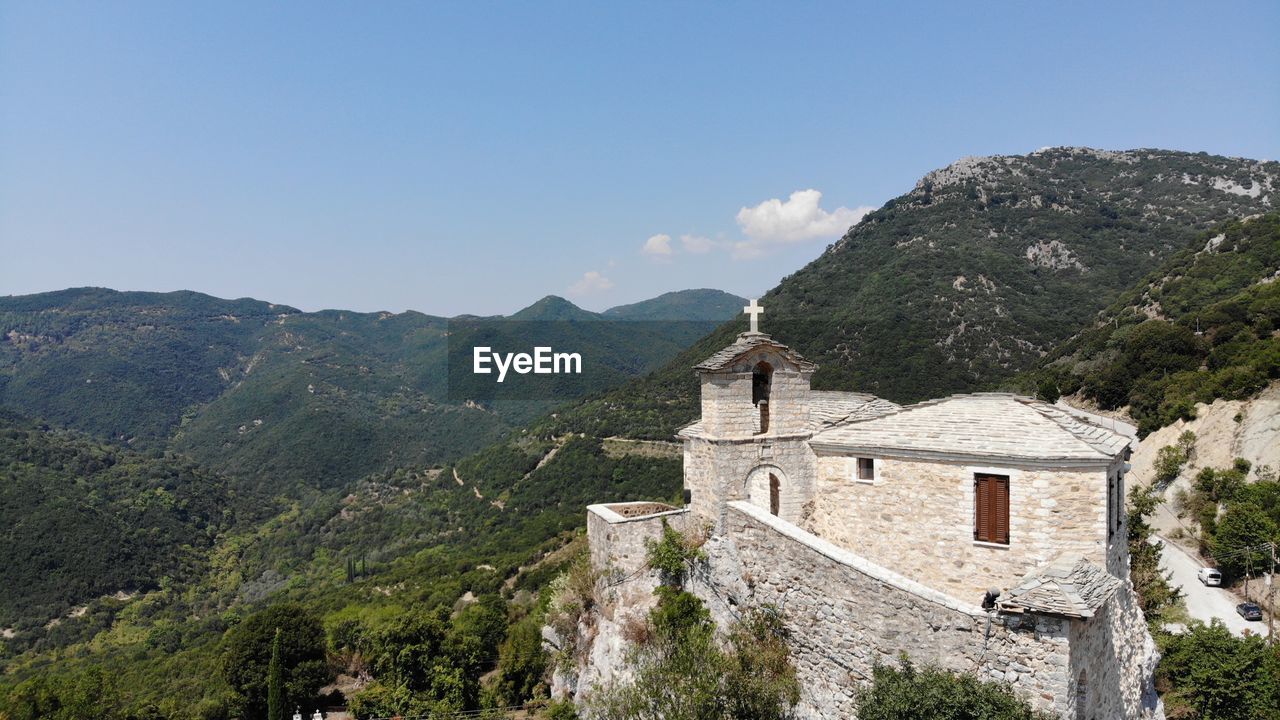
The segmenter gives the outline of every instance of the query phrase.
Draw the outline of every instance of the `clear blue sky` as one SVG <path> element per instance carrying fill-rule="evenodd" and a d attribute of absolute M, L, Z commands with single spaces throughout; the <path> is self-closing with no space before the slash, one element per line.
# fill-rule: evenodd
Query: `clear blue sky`
<path fill-rule="evenodd" d="M 918 4 L 715 3 L 117 3 L 0 3 L 0 294 L 22 294 L 82 285 L 154 290 L 194 289 L 225 297 L 250 296 L 310 309 L 417 310 L 437 314 L 510 312 L 548 293 L 564 294 L 591 310 L 687 287 L 715 287 L 757 295 L 819 254 L 857 212 L 907 191 L 923 173 L 966 155 L 1025 153 L 1042 146 L 1157 147 L 1276 159 L 1280 149 L 1280 2 Z"/>

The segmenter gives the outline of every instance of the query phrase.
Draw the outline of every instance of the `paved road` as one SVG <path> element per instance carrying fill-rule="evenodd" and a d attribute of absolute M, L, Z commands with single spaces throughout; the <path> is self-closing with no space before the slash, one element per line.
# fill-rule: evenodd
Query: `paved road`
<path fill-rule="evenodd" d="M 1246 622 L 1235 610 L 1235 606 L 1241 601 L 1233 594 L 1221 588 L 1204 586 L 1197 578 L 1197 573 L 1201 566 L 1200 562 L 1174 543 L 1158 538 L 1163 543 L 1162 556 L 1162 569 L 1172 573 L 1172 584 L 1181 587 L 1189 614 L 1192 618 L 1207 623 L 1214 617 L 1220 618 L 1234 634 L 1241 635 L 1247 629 L 1256 634 L 1267 635 L 1267 625 L 1265 621 Z"/>

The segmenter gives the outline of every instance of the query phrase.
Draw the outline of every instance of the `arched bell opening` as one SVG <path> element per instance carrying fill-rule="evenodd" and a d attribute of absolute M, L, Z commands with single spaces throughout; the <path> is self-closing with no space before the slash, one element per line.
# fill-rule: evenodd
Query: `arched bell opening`
<path fill-rule="evenodd" d="M 758 408 L 759 418 L 757 434 L 767 433 L 769 429 L 769 403 L 773 371 L 773 367 L 767 361 L 760 361 L 754 367 L 752 373 L 752 402 Z"/>

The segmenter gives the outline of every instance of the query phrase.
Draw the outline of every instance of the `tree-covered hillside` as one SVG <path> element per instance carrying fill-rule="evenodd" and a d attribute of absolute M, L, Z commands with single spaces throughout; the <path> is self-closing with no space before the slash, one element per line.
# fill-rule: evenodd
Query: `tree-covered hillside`
<path fill-rule="evenodd" d="M 966 159 L 925 176 L 911 191 L 870 214 L 812 263 L 786 278 L 760 301 L 767 309 L 761 328 L 821 365 L 813 381 L 816 388 L 860 390 L 902 402 L 991 387 L 1031 367 L 1162 262 L 1214 224 L 1267 210 L 1280 183 L 1280 163 L 1160 150 L 1113 152 L 1057 147 L 1026 155 Z M 737 318 L 668 364 L 662 371 L 561 413 L 557 426 L 603 436 L 615 434 L 665 438 L 696 415 L 693 364 L 730 342 L 747 324 Z"/>
<path fill-rule="evenodd" d="M 657 367 L 738 310 L 740 299 L 717 291 L 685 291 L 600 314 L 582 310 L 563 298 L 548 297 L 508 318 L 450 320 L 417 313 L 305 312 L 252 300 L 223 300 L 196 293 L 139 293 L 89 288 L 0 299 L 0 406 L 135 447 L 172 447 L 221 472 L 289 493 L 294 487 L 333 488 L 380 470 L 450 461 L 492 444 L 512 428 L 586 392 L 599 392 Z M 580 383 L 559 385 L 544 399 L 486 402 L 450 386 L 447 369 L 451 327 L 457 344 L 477 322 L 506 322 L 515 336 L 550 333 L 593 361 Z M 603 322 L 579 329 L 571 321 L 667 320 L 669 324 Z M 710 297 L 711 307 L 696 301 Z"/>
<path fill-rule="evenodd" d="M 213 400 L 229 386 L 257 350 L 259 336 L 265 328 L 299 312 L 295 309 L 252 300 L 224 300 L 193 292 L 156 293 L 120 292 L 97 288 L 82 288 L 28 296 L 0 297 L 0 404 L 34 417 L 118 441 L 164 441 L 188 408 Z"/>
<path fill-rule="evenodd" d="M 144 455 L 100 443 L 73 433 L 53 431 L 10 415 L 0 415 L 0 587 L 0 627 L 11 628 L 11 638 L 18 646 L 45 634 L 72 636 L 78 631 L 59 630 L 57 621 L 74 607 L 105 596 L 130 595 L 157 589 L 162 584 L 195 581 L 205 570 L 205 553 L 237 520 L 253 518 L 254 497 L 240 494 L 223 479 L 183 459 L 158 451 Z"/>
<path fill-rule="evenodd" d="M 27 642 L 1 641 L 0 713 L 39 718 L 45 700 L 85 697 L 103 675 L 119 681 L 96 695 L 99 716 L 226 717 L 250 701 L 215 671 L 228 647 L 240 647 L 244 627 L 261 627 L 261 609 L 287 601 L 321 623 L 332 668 L 362 679 L 348 696 L 367 717 L 518 703 L 536 692 L 546 663 L 538 630 L 547 604 L 533 595 L 572 560 L 572 538 L 592 501 L 674 498 L 681 482 L 679 457 L 604 437 L 666 438 L 697 414 L 694 364 L 727 344 L 747 323 L 739 316 L 664 363 L 632 354 L 632 373 L 661 368 L 615 389 L 601 390 L 521 428 L 505 415 L 445 397 L 433 365 L 445 352 L 443 320 L 414 314 L 300 313 L 281 310 L 210 363 L 189 366 L 217 393 L 142 416 L 166 418 L 173 445 L 229 478 L 232 508 L 242 487 L 268 487 L 260 522 L 236 524 L 182 553 L 198 571 L 145 587 L 137 599 L 92 601 L 87 620 L 72 617 L 46 630 L 47 612 L 31 606 Z M 821 364 L 814 386 L 864 390 L 902 401 L 1005 384 L 1095 321 L 1098 312 L 1150 293 L 1178 337 L 1197 316 L 1202 326 L 1185 369 L 1123 364 L 1158 387 L 1183 373 L 1209 374 L 1225 388 L 1244 365 L 1264 374 L 1275 322 L 1262 269 L 1277 269 L 1270 248 L 1276 217 L 1215 227 L 1267 209 L 1280 171 L 1276 164 L 1163 151 L 1104 152 L 1055 148 L 1025 156 L 965 160 L 931 174 L 907 194 L 890 202 L 764 297 L 763 329 Z M 75 408 L 77 399 L 109 404 L 114 395 L 86 396 L 40 365 L 50 358 L 80 366 L 118 361 L 116 378 L 143 371 L 111 354 L 149 337 L 139 306 L 126 323 L 108 313 L 88 318 L 30 298 L 0 300 L 5 337 L 0 402 L 25 407 Z M 1119 312 L 1050 356 L 1036 380 L 1086 378 L 1124 355 L 1130 324 Z M 519 314 L 528 322 L 563 321 L 584 334 L 618 313 L 646 320 L 664 308 L 697 309 L 680 296 L 596 314 L 550 296 Z M 502 631 L 476 630 L 466 608 L 484 608 L 485 617 L 506 614 Z M 57 321 L 70 329 L 56 341 L 13 330 Z M 737 315 L 742 300 L 713 296 L 706 301 Z M 591 588 L 590 574 L 579 571 L 560 581 Z M 136 405 L 102 411 L 127 423 Z M 46 480 L 72 484 L 76 471 L 65 469 Z M 140 430 L 111 433 L 147 443 Z M 654 337 L 635 331 L 625 340 L 650 342 Z M 1158 269 L 1168 280 L 1146 289 Z M 60 398 L 36 398 L 37 386 Z M 165 346 L 137 344 L 148 354 Z M 69 412 L 59 423 L 83 422 Z"/>
<path fill-rule="evenodd" d="M 1192 417 L 1195 404 L 1220 398 L 1241 399 L 1252 395 L 1280 375 L 1280 214 L 1271 213 L 1241 222 L 1235 220 L 1201 234 L 1098 315 L 1091 326 L 1048 356 L 1022 383 L 1050 399 L 1077 392 L 1107 409 L 1126 408 L 1145 433 L 1180 419 Z"/>

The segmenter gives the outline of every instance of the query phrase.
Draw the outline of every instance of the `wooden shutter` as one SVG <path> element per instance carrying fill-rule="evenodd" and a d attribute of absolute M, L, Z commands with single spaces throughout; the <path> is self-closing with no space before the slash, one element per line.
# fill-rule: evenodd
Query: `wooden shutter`
<path fill-rule="evenodd" d="M 980 541 L 1007 544 L 1009 540 L 1009 478 L 1005 476 L 978 474 L 974 480 L 975 513 L 974 528 L 974 539 Z"/>
<path fill-rule="evenodd" d="M 1005 476 L 993 476 L 993 516 L 994 542 L 1008 544 L 1009 540 L 1009 478 Z"/>
<path fill-rule="evenodd" d="M 990 502 L 990 491 L 991 487 L 986 476 L 975 476 L 974 484 L 975 506 L 974 540 L 989 541 L 991 531 Z"/>

